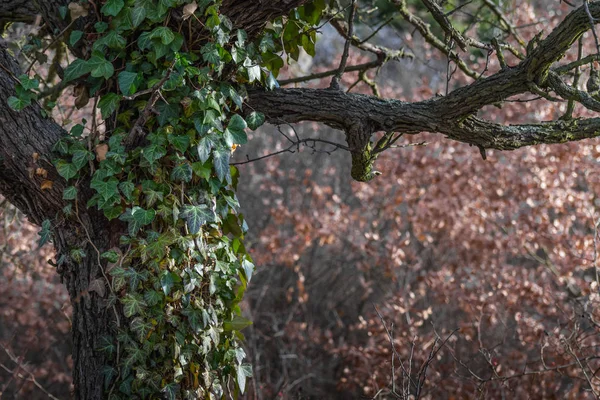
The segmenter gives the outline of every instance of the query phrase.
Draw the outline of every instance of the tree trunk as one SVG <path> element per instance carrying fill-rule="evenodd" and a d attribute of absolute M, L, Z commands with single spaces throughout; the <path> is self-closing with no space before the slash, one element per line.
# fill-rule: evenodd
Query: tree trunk
<path fill-rule="evenodd" d="M 99 263 L 99 254 L 118 242 L 120 224 L 109 224 L 104 217 L 80 206 L 76 223 L 67 220 L 62 214 L 64 181 L 57 174 L 51 163 L 52 156 L 51 147 L 65 132 L 50 119 L 42 118 L 39 107 L 31 106 L 20 112 L 12 111 L 7 103 L 8 96 L 14 95 L 15 78 L 19 73 L 18 67 L 4 48 L 0 47 L 0 89 L 0 193 L 27 215 L 30 221 L 39 225 L 45 220 L 52 220 L 57 271 L 66 285 L 73 308 L 72 320 L 75 399 L 101 399 L 103 394 L 103 376 L 102 369 L 107 363 L 106 356 L 97 350 L 102 336 L 115 335 L 111 330 L 115 325 L 116 318 L 112 307 L 107 307 L 108 292 Z M 83 249 L 86 255 L 78 263 L 72 256 L 72 250 Z M 41 189 L 43 181 L 52 181 L 52 188 Z M 86 204 L 83 199 L 78 204 Z"/>

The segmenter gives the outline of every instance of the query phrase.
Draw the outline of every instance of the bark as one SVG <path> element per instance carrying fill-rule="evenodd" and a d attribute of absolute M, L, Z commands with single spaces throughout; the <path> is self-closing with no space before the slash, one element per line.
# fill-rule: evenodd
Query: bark
<path fill-rule="evenodd" d="M 105 251 L 115 240 L 105 219 L 99 215 L 84 209 L 79 209 L 78 218 L 74 221 L 64 218 L 61 211 L 65 203 L 62 199 L 62 192 L 65 186 L 64 180 L 57 174 L 51 162 L 54 157 L 51 151 L 53 145 L 65 131 L 50 119 L 43 118 L 38 106 L 30 106 L 20 112 L 12 111 L 7 104 L 8 97 L 14 94 L 15 77 L 19 73 L 17 65 L 4 49 L 0 47 L 0 105 L 0 193 L 27 215 L 33 223 L 40 224 L 47 219 L 51 220 L 53 227 L 53 242 L 57 252 L 57 271 L 67 288 L 73 307 L 72 323 L 75 397 L 81 399 L 101 399 L 103 391 L 101 367 L 107 364 L 103 355 L 97 351 L 100 337 L 109 334 L 109 329 L 115 325 L 114 311 L 106 306 L 106 289 L 102 297 L 98 292 L 103 282 L 98 280 L 103 278 L 96 249 L 101 252 Z M 77 248 L 83 249 L 87 255 L 80 263 L 72 259 L 70 251 Z M 52 181 L 52 189 L 40 189 L 43 181 Z M 94 292 L 88 291 L 92 281 L 96 281 Z M 86 204 L 82 198 L 78 203 Z"/>

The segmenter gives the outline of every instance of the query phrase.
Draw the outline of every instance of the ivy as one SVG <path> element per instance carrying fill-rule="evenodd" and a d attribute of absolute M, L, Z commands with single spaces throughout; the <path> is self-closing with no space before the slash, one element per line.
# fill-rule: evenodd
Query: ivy
<path fill-rule="evenodd" d="M 284 18 L 275 19 L 260 37 L 249 38 L 243 29 L 235 29 L 228 17 L 220 13 L 218 0 L 105 0 L 95 23 L 70 32 L 68 44 L 86 48 L 85 57 L 72 60 L 64 70 L 63 83 L 84 87 L 103 118 L 102 131 L 88 120 L 76 121 L 69 135 L 54 144 L 56 170 L 68 183 L 62 197 L 70 202 L 63 217 L 77 223 L 78 198 L 99 209 L 117 230 L 125 226 L 119 249 L 101 249 L 101 259 L 111 289 L 107 305 L 121 308 L 124 318 L 112 328 L 111 336 L 100 339 L 97 350 L 107 355 L 109 365 L 103 366 L 105 390 L 115 399 L 142 398 L 218 398 L 245 391 L 251 370 L 240 344 L 240 331 L 251 323 L 240 315 L 239 304 L 255 267 L 242 241 L 247 228 L 234 193 L 240 173 L 229 165 L 232 149 L 248 142 L 247 129 L 256 129 L 265 122 L 265 116 L 256 112 L 245 113 L 246 83 L 277 88 L 276 77 L 286 54 L 295 59 L 301 48 L 314 53 L 315 28 L 326 2 L 317 0 Z M 16 95 L 7 100 L 18 111 L 36 99 L 37 79 L 23 76 Z M 182 6 L 190 26 L 202 33 L 188 38 L 188 25 L 182 30 L 178 22 Z M 70 249 L 69 258 L 80 263 L 89 256 L 81 249 Z M 50 236 L 50 223 L 45 221 L 40 236 L 46 242 Z"/>

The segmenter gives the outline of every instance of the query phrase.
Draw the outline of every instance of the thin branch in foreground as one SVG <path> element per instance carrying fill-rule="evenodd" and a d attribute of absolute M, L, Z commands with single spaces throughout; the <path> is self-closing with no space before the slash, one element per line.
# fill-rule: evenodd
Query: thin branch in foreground
<path fill-rule="evenodd" d="M 7 355 L 17 366 L 18 370 L 12 370 L 4 365 L 0 363 L 0 368 L 4 369 L 8 373 L 15 375 L 20 379 L 28 380 L 34 384 L 34 385 L 51 399 L 54 400 L 60 400 L 54 396 L 41 385 L 36 379 L 34 374 L 26 369 L 24 365 L 21 364 L 20 360 L 7 349 L 4 345 L 0 344 L 0 348 L 2 348 Z M 29 376 L 26 376 L 19 372 L 17 372 L 19 369 L 25 372 Z"/>
<path fill-rule="evenodd" d="M 300 149 L 300 145 L 311 148 L 315 152 L 323 152 L 329 155 L 338 149 L 342 149 L 348 151 L 352 151 L 352 149 L 341 144 L 326 140 L 317 138 L 306 138 L 294 141 L 286 148 L 263 156 L 251 159 L 246 155 L 247 160 L 245 161 L 230 163 L 230 165 L 242 165 L 258 161 L 282 154 L 287 153 L 297 153 Z M 333 146 L 335 147 L 331 150 L 326 150 L 318 149 L 315 147 L 317 143 L 322 143 Z"/>

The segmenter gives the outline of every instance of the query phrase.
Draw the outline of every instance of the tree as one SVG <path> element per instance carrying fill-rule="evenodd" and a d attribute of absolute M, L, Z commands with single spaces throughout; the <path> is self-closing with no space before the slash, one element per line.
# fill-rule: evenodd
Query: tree
<path fill-rule="evenodd" d="M 510 150 L 539 143 L 561 143 L 598 136 L 600 119 L 572 117 L 576 102 L 591 111 L 600 110 L 592 82 L 587 92 L 578 88 L 582 67 L 600 58 L 596 52 L 584 57 L 581 49 L 573 61 L 556 65 L 600 16 L 600 3 L 593 2 L 574 9 L 546 36 L 538 35 L 526 44 L 493 1 L 465 3 L 458 9 L 423 0 L 431 21 L 402 0 L 389 1 L 380 9 L 398 13 L 471 82 L 426 101 L 411 103 L 343 92 L 339 86 L 343 73 L 357 70 L 368 83 L 366 72 L 396 58 L 411 56 L 360 39 L 354 31 L 359 20 L 372 23 L 383 17 L 362 12 L 369 2 L 346 4 L 284 0 L 269 2 L 148 0 L 69 3 L 57 0 L 39 3 L 0 2 L 1 20 L 32 22 L 33 15 L 42 15 L 43 26 L 28 48 L 30 60 L 21 67 L 5 46 L 0 49 L 0 192 L 42 228 L 41 241 L 52 240 L 57 251 L 56 268 L 67 287 L 73 304 L 74 378 L 76 398 L 168 396 L 193 398 L 243 390 L 250 372 L 239 344 L 240 330 L 249 323 L 239 316 L 239 304 L 254 267 L 242 243 L 245 225 L 235 197 L 238 169 L 229 166 L 230 152 L 246 142 L 246 127 L 254 129 L 266 121 L 275 124 L 317 121 L 345 131 L 347 145 L 335 145 L 350 151 L 353 179 L 367 182 L 375 177 L 374 164 L 379 153 L 394 147 L 401 135 L 432 131 L 477 147 L 484 159 L 486 149 Z M 275 79 L 286 58 L 297 59 L 301 47 L 312 55 L 320 20 L 329 21 L 347 41 L 338 69 L 278 83 Z M 529 92 L 552 102 L 558 98 L 568 101 L 567 113 L 558 121 L 507 126 L 475 117 L 481 109 Z M 454 25 L 481 22 L 457 11 L 481 6 L 503 26 L 503 37 L 470 37 L 470 30 L 460 32 Z M 86 110 L 87 120 L 58 124 L 49 116 L 62 89 L 72 85 L 76 97 L 74 106 Z M 498 57 L 499 71 L 476 70 L 460 52 L 468 50 Z M 333 76 L 327 89 L 283 89 L 278 86 L 316 77 Z M 375 55 L 375 60 L 362 65 L 346 66 L 350 45 Z M 34 68 L 50 48 L 52 57 L 46 75 Z M 65 46 L 73 57 L 64 68 Z"/>

